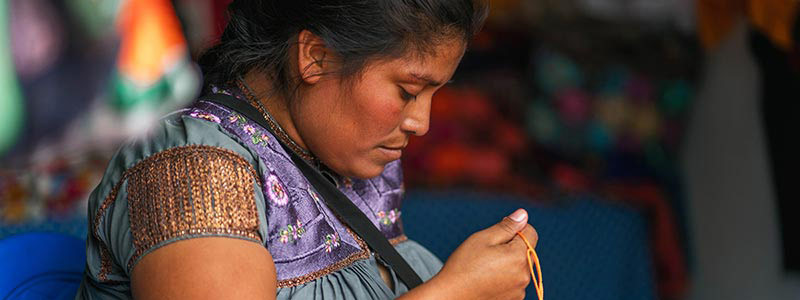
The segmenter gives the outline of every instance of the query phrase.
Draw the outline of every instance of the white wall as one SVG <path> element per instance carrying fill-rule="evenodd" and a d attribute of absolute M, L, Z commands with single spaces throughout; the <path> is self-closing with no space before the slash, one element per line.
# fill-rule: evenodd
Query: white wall
<path fill-rule="evenodd" d="M 690 235 L 694 264 L 689 299 L 800 299 L 800 279 L 784 274 L 782 269 L 778 215 L 768 165 L 765 138 L 759 113 L 759 71 L 749 51 L 747 28 L 743 24 L 714 52 L 708 54 L 701 88 L 695 101 L 689 125 L 683 160 L 687 185 Z"/>

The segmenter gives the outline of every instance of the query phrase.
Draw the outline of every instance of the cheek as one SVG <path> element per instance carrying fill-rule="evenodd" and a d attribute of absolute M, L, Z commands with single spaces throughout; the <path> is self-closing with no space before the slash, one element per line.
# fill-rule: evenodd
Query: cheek
<path fill-rule="evenodd" d="M 358 131 L 367 132 L 371 132 L 370 136 L 377 138 L 381 138 L 393 133 L 395 128 L 399 127 L 403 115 L 404 102 L 391 94 L 384 91 L 379 93 L 365 93 L 356 99 L 358 103 L 355 117 L 360 127 Z"/>

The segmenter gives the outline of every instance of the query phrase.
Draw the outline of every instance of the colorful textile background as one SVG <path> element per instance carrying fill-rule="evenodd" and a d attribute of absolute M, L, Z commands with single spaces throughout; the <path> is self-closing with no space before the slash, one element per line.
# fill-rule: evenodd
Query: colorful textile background
<path fill-rule="evenodd" d="M 59 229 L 82 236 L 85 229 L 86 199 L 99 180 L 114 149 L 125 139 L 145 133 L 149 125 L 163 114 L 187 103 L 196 96 L 201 76 L 191 59 L 181 25 L 169 0 L 88 1 L 11 0 L 3 2 L 0 31 L 0 87 L 5 94 L 0 103 L 5 118 L 0 135 L 0 200 L 0 236 L 19 231 Z"/>
<path fill-rule="evenodd" d="M 604 1 L 563 0 L 557 1 L 494 0 L 487 26 L 473 41 L 452 82 L 436 93 L 431 110 L 431 129 L 425 137 L 412 138 L 403 160 L 406 185 L 419 200 L 432 201 L 424 191 L 465 190 L 491 194 L 487 199 L 508 195 L 552 214 L 580 199 L 578 217 L 609 220 L 620 211 L 638 227 L 635 249 L 647 249 L 655 283 L 637 285 L 656 290 L 652 293 L 663 299 L 679 299 L 686 293 L 690 259 L 682 171 L 677 164 L 702 65 L 703 49 L 713 49 L 740 18 L 746 18 L 753 28 L 782 50 L 792 53 L 783 63 L 797 67 L 796 48 L 792 44 L 792 26 L 796 26 L 797 1 L 654 1 L 650 0 Z M 86 198 L 99 180 L 111 155 L 121 141 L 146 133 L 149 125 L 167 112 L 189 103 L 198 93 L 202 80 L 194 59 L 216 41 L 225 25 L 224 8 L 230 0 L 9 0 L 0 3 L 0 113 L 0 237 L 33 230 L 58 231 L 85 237 Z M 563 219 L 543 215 L 553 225 Z M 436 254 L 447 255 L 444 247 Z"/>
<path fill-rule="evenodd" d="M 659 296 L 666 299 L 680 298 L 688 288 L 688 248 L 681 172 L 678 161 L 688 113 L 694 97 L 702 53 L 692 29 L 686 26 L 686 8 L 676 1 L 650 7 L 636 0 L 626 4 L 614 1 L 600 2 L 568 1 L 548 2 L 500 1 L 483 31 L 474 41 L 452 83 L 435 95 L 431 110 L 431 129 L 426 136 L 412 139 L 404 159 L 406 182 L 410 189 L 463 188 L 525 197 L 541 205 L 559 207 L 570 197 L 592 195 L 594 199 L 627 205 L 649 216 L 648 229 Z"/>

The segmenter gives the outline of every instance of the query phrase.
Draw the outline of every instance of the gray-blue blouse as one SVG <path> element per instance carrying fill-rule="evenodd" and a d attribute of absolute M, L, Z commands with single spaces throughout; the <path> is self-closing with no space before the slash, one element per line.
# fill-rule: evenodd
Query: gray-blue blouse
<path fill-rule="evenodd" d="M 395 290 L 389 289 L 378 272 L 377 264 L 387 265 L 371 253 L 366 244 L 335 216 L 297 168 L 272 133 L 242 115 L 209 102 L 199 101 L 192 106 L 165 117 L 149 137 L 125 144 L 111 160 L 102 180 L 89 198 L 89 218 L 90 232 L 87 238 L 87 262 L 84 279 L 75 299 L 131 299 L 130 280 L 131 270 L 141 258 L 157 248 L 179 240 L 209 236 L 224 236 L 260 243 L 270 251 L 276 267 L 278 283 L 277 299 L 392 299 L 408 290 L 389 267 Z M 403 192 L 402 175 L 399 160 L 389 164 L 380 176 L 368 180 L 335 178 L 338 188 L 367 215 L 424 281 L 430 279 L 442 266 L 441 260 L 403 234 L 400 209 Z M 220 89 L 214 88 L 214 92 L 230 94 L 245 101 L 235 88 Z"/>

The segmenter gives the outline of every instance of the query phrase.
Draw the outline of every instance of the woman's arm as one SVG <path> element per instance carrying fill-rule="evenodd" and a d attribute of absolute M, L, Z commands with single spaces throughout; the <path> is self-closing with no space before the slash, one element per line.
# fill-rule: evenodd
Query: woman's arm
<path fill-rule="evenodd" d="M 275 299 L 277 285 L 275 267 L 270 253 L 261 244 L 235 238 L 215 237 L 205 237 L 178 241 L 157 249 L 143 257 L 133 268 L 131 279 L 132 292 L 134 299 Z"/>
<path fill-rule="evenodd" d="M 163 246 L 146 255 L 133 267 L 131 279 L 132 293 L 135 299 L 275 299 L 277 284 L 275 267 L 269 252 L 261 244 L 235 238 L 213 237 L 205 237 L 179 241 Z M 429 281 L 403 295 L 398 299 L 524 299 L 524 291 L 530 280 L 530 276 L 527 270 L 526 246 L 515 233 L 521 231 L 534 246 L 538 240 L 536 232 L 527 222 L 527 214 L 523 211 L 519 221 L 508 218 L 493 226 L 472 235 L 452 254 L 441 271 Z"/>

